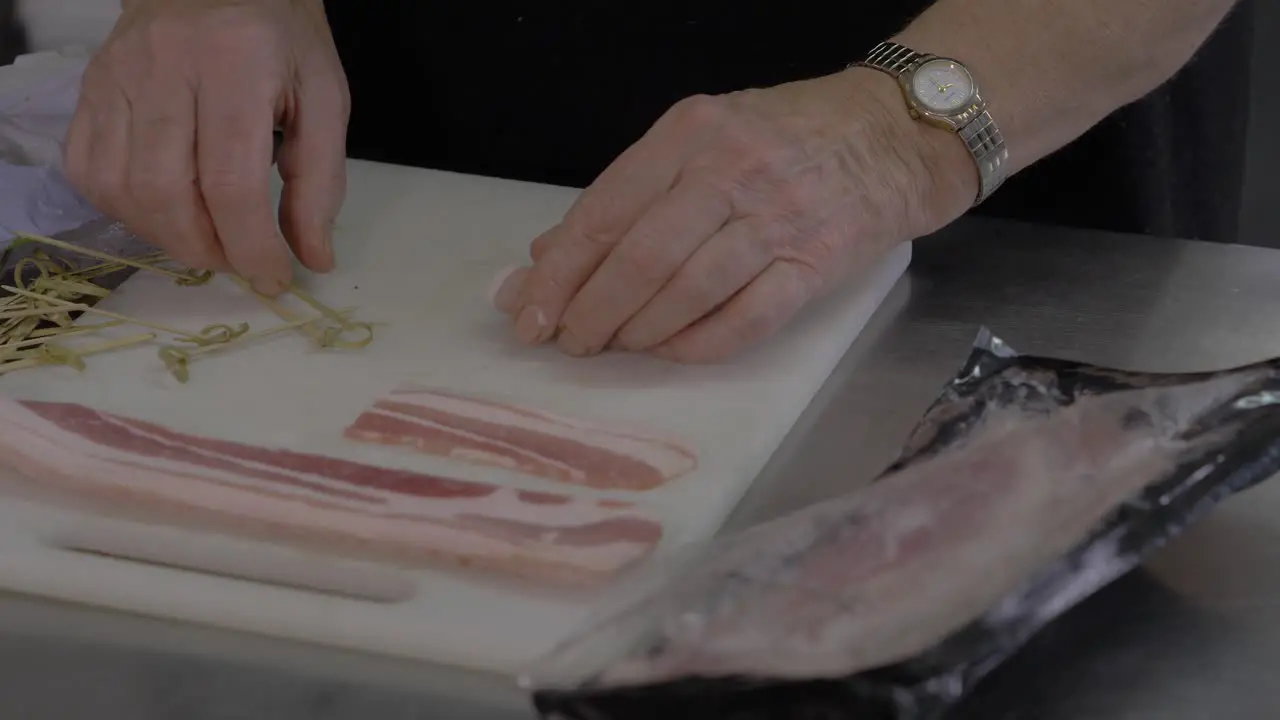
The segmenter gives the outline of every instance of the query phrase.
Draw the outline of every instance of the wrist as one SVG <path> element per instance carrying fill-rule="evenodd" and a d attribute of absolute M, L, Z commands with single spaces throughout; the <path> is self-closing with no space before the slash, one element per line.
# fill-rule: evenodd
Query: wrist
<path fill-rule="evenodd" d="M 978 195 L 980 184 L 978 169 L 963 140 L 955 134 L 912 118 L 900 85 L 893 77 L 873 68 L 853 67 L 842 72 L 852 96 L 858 98 L 876 127 L 876 134 L 902 162 L 909 177 L 899 178 L 897 191 L 908 194 L 908 201 L 913 208 L 909 231 L 913 237 L 931 233 L 955 220 L 971 208 Z"/>

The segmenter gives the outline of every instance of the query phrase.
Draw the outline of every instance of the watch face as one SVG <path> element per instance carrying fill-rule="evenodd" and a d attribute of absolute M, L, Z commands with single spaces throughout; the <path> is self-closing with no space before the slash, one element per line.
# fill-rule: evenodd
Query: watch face
<path fill-rule="evenodd" d="M 941 114 L 949 114 L 961 110 L 971 102 L 974 92 L 974 85 L 972 77 L 966 69 L 952 61 L 944 59 L 934 59 L 923 64 L 916 71 L 912 79 L 912 91 L 916 98 L 928 111 Z"/>

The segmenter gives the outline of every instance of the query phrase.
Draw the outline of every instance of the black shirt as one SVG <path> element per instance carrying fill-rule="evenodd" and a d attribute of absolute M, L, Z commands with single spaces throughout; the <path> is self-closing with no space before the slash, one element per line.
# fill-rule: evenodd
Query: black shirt
<path fill-rule="evenodd" d="M 347 146 L 351 157 L 438 169 L 578 187 L 584 187 L 676 101 L 689 95 L 767 86 L 838 71 L 893 34 L 932 3 L 927 0 L 889 0 L 835 3 L 821 0 L 650 0 L 644 3 L 586 1 L 475 3 L 426 0 L 326 0 L 326 7 L 351 88 L 353 107 Z M 1078 141 L 1015 176 L 975 212 L 1057 224 L 1229 242 L 1236 241 L 1248 114 L 1252 0 L 1245 0 L 1177 77 L 1138 103 L 1119 110 Z"/>
<path fill-rule="evenodd" d="M 0 65 L 6 65 L 11 63 L 19 56 L 27 52 L 27 44 L 24 29 L 18 18 L 16 0 L 0 0 Z"/>

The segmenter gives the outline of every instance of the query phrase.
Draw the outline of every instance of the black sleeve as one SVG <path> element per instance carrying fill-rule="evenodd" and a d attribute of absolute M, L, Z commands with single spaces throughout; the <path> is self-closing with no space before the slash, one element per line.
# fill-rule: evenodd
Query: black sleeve
<path fill-rule="evenodd" d="M 12 63 L 17 56 L 27 53 L 27 45 L 26 32 L 17 15 L 16 0 L 0 0 L 0 65 L 6 65 Z"/>
<path fill-rule="evenodd" d="M 1251 103 L 1254 0 L 1241 0 L 1194 57 L 1170 80 L 1139 101 L 1117 110 L 1078 140 L 1019 173 L 974 213 L 1055 224 L 1226 243 L 1237 243 L 1244 188 L 1247 137 Z"/>

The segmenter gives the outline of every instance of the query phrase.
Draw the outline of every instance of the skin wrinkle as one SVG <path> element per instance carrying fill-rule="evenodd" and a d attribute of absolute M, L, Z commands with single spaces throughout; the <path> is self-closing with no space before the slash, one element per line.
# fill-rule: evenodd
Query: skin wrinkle
<path fill-rule="evenodd" d="M 840 206 L 838 200 L 849 195 L 872 199 L 873 193 L 865 175 L 858 170 L 874 160 L 868 149 L 873 144 L 876 130 L 871 122 L 851 122 L 848 135 L 831 132 L 822 123 L 810 122 L 774 145 L 774 154 L 752 171 L 741 173 L 739 183 L 753 201 L 752 211 L 776 216 L 776 223 L 791 231 L 779 235 L 793 241 L 779 243 L 774 252 L 775 259 L 793 264 L 816 288 L 823 289 L 831 285 L 835 269 L 843 269 L 847 263 L 836 260 L 858 254 L 845 246 L 858 233 L 844 234 L 837 230 L 833 219 L 849 209 Z M 784 152 L 787 147 L 801 147 L 797 154 Z M 904 156 L 898 156 L 903 169 L 910 167 Z M 907 170 L 901 175 L 908 178 L 912 174 Z M 894 168 L 882 168 L 891 173 Z"/>
<path fill-rule="evenodd" d="M 864 121 L 874 127 L 867 132 L 870 137 L 880 136 L 874 149 L 890 154 L 887 172 L 872 177 L 856 170 L 874 162 L 873 148 L 866 143 L 849 143 L 848 148 L 852 159 L 849 175 L 861 183 L 863 195 L 872 201 L 862 206 L 863 213 L 871 213 L 874 220 L 873 227 L 887 227 L 887 218 L 896 217 L 913 220 L 915 224 L 901 229 L 908 240 L 935 232 L 964 211 L 977 192 L 978 180 L 972 161 L 954 138 L 911 119 L 899 104 L 892 108 L 888 107 L 880 96 L 873 96 L 874 102 L 869 102 Z M 862 69 L 848 71 L 862 74 L 876 73 L 879 86 L 900 93 L 895 85 L 877 71 Z M 901 103 L 900 94 L 891 101 Z M 895 187 L 906 189 L 895 193 Z"/>
<path fill-rule="evenodd" d="M 803 267 L 808 271 L 816 289 L 813 295 L 825 294 L 859 257 L 866 255 L 863 228 L 876 227 L 885 214 L 876 210 L 881 205 L 875 202 L 874 181 L 858 169 L 873 161 L 866 136 L 874 137 L 875 130 L 869 122 L 859 124 L 854 133 L 833 152 L 826 153 L 828 161 L 817 166 L 818 174 L 828 173 L 828 182 L 843 179 L 837 190 L 834 182 L 831 189 L 822 199 L 819 208 L 845 197 L 859 197 L 873 202 L 857 203 L 858 207 L 871 209 L 872 222 L 858 222 L 847 215 L 854 203 L 840 203 L 807 226 L 797 222 L 794 226 L 796 230 L 794 237 L 815 236 L 822 239 L 812 244 L 821 251 L 804 253 L 793 247 L 785 247 L 778 257 Z M 905 153 L 895 152 L 894 158 L 903 178 L 918 176 L 912 169 L 910 160 Z M 911 213 L 912 209 L 900 207 L 892 209 L 891 214 Z M 913 193 L 898 195 L 888 193 L 889 198 L 908 199 Z M 899 144 L 890 142 L 889 147 L 896 151 L 900 148 Z M 894 166 L 881 166 L 888 172 L 895 173 Z M 827 182 L 817 183 L 817 188 L 828 187 Z M 833 219 L 844 217 L 843 222 Z"/>

